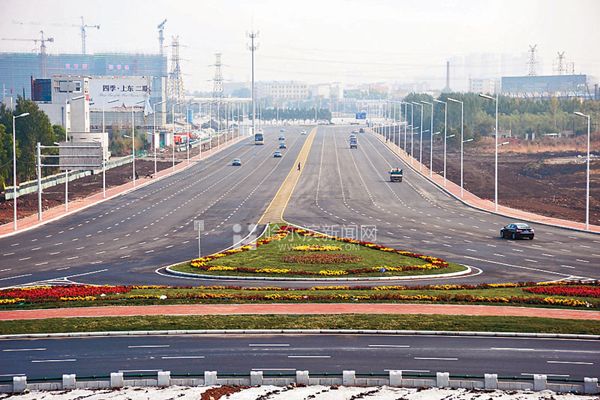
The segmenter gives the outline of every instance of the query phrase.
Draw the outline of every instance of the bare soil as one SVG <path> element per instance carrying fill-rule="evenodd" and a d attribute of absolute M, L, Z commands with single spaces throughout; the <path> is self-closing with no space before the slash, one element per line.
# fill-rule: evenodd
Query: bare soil
<path fill-rule="evenodd" d="M 99 173 L 69 182 L 69 200 L 71 201 L 89 196 L 102 191 L 102 174 Z M 132 181 L 132 165 L 129 163 L 106 171 L 106 185 L 107 189 L 111 187 L 118 186 Z M 60 184 L 43 190 L 42 203 L 43 211 L 59 205 L 64 204 L 65 196 L 65 184 Z M 17 209 L 18 211 L 18 218 L 22 218 L 37 213 L 38 209 L 37 196 L 37 192 L 18 197 Z M 10 201 L 0 201 L 0 224 L 4 224 L 12 221 L 13 217 L 13 203 L 11 199 Z M 150 160 L 136 160 L 136 170 L 138 173 L 138 178 L 142 178 L 146 176 L 154 174 L 154 162 Z M 157 171 L 172 167 L 172 161 L 157 161 Z"/>

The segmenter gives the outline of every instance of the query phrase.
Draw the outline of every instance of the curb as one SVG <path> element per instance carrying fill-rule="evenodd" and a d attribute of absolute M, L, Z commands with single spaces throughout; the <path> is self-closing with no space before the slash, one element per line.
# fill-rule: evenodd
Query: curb
<path fill-rule="evenodd" d="M 48 338 L 106 337 L 117 336 L 144 336 L 201 335 L 271 335 L 275 334 L 328 335 L 338 334 L 349 335 L 402 335 L 425 336 L 450 336 L 483 337 L 527 338 L 560 339 L 600 340 L 600 335 L 572 334 L 534 333 L 506 332 L 449 331 L 390 330 L 348 329 L 232 329 L 220 330 L 168 330 L 138 331 L 119 331 L 85 332 L 48 333 L 26 334 L 14 334 L 0 335 L 0 340 Z"/>
<path fill-rule="evenodd" d="M 114 194 L 105 198 L 102 198 L 95 202 L 57 216 L 53 218 L 39 222 L 34 225 L 4 234 L 0 234 L 0 239 L 2 239 L 32 230 L 71 215 L 112 199 L 129 193 L 149 185 L 186 170 L 195 164 L 191 163 L 179 169 L 171 172 L 128 189 L 122 192 Z M 247 136 L 240 136 L 239 138 L 216 152 L 209 155 L 206 158 L 202 158 L 198 161 L 207 159 L 217 154 L 233 145 L 242 141 L 248 138 Z M 90 197 L 101 193 L 99 192 L 87 197 Z"/>
<path fill-rule="evenodd" d="M 387 149 L 399 159 L 409 168 L 435 186 L 444 193 L 449 195 L 463 204 L 474 209 L 487 213 L 503 217 L 517 219 L 541 225 L 564 229 L 579 232 L 600 235 L 600 232 L 588 230 L 556 224 L 552 224 L 547 222 L 542 222 L 532 219 L 513 216 L 480 207 L 472 204 L 461 198 L 427 176 L 420 172 L 399 154 L 390 147 L 393 144 L 388 144 L 382 141 L 379 134 L 374 133 L 371 128 L 370 132 L 375 136 L 375 138 L 384 144 Z M 397 144 L 396 146 L 399 150 L 404 151 Z M 516 210 L 521 211 L 527 212 L 524 210 Z"/>

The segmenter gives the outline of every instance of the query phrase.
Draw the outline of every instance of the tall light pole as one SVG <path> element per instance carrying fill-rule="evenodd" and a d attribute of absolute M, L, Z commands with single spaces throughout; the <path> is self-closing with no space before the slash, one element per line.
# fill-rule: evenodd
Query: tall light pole
<path fill-rule="evenodd" d="M 255 40 L 260 32 L 251 31 L 248 35 L 251 41 L 250 48 L 252 56 L 251 59 L 251 86 L 252 108 L 252 135 L 256 134 L 255 124 L 256 114 L 255 91 L 255 67 L 254 54 L 258 47 L 255 44 Z"/>
<path fill-rule="evenodd" d="M 411 125 L 410 123 L 411 129 L 411 150 L 410 154 L 411 158 L 411 166 L 412 164 L 413 155 L 414 135 L 414 104 L 412 103 L 410 103 L 411 109 Z"/>
<path fill-rule="evenodd" d="M 430 125 L 430 165 L 429 170 L 430 168 L 430 178 L 432 178 L 433 165 L 432 161 L 433 157 L 433 138 L 434 134 L 433 131 L 434 109 L 434 104 L 431 102 L 426 101 L 422 101 L 422 103 L 426 104 L 431 106 Z"/>
<path fill-rule="evenodd" d="M 101 144 L 103 149 L 102 151 L 103 153 L 102 161 L 103 175 L 103 198 L 106 198 L 106 160 L 104 156 L 104 141 L 102 140 Z M 111 104 L 120 101 L 119 99 L 113 99 L 102 104 L 102 131 L 103 137 L 104 139 L 104 133 L 106 132 L 105 127 L 105 108 L 106 104 Z"/>
<path fill-rule="evenodd" d="M 591 130 L 591 119 L 590 115 L 587 115 L 580 112 L 575 112 L 574 114 L 581 117 L 587 118 L 587 149 L 586 172 L 586 230 L 589 230 L 589 215 L 590 193 L 590 152 Z"/>
<path fill-rule="evenodd" d="M 447 157 L 446 158 L 447 150 L 447 137 L 448 139 L 447 132 L 447 102 L 435 99 L 434 98 L 434 102 L 439 103 L 444 105 L 444 147 L 443 168 L 444 186 L 446 186 L 447 182 L 446 174 L 447 168 L 447 161 L 446 163 Z"/>
<path fill-rule="evenodd" d="M 447 97 L 447 101 L 459 104 L 461 105 L 461 123 L 460 146 L 461 155 L 460 160 L 460 179 L 461 195 L 462 199 L 464 195 L 464 167 L 463 169 L 464 163 L 464 154 L 463 152 L 465 140 L 464 139 L 464 102 L 453 98 Z"/>
<path fill-rule="evenodd" d="M 153 132 L 152 130 L 153 135 L 152 138 L 154 154 L 154 176 L 156 179 L 157 171 L 157 148 L 156 127 L 156 106 L 164 104 L 167 101 L 165 100 L 159 102 L 152 105 L 153 115 Z"/>
<path fill-rule="evenodd" d="M 498 139 L 499 135 L 498 128 L 498 93 L 495 98 L 491 96 L 484 94 L 479 94 L 480 97 L 490 100 L 495 101 L 495 198 L 494 196 L 495 210 L 497 213 L 498 209 L 498 146 L 499 148 Z"/>
<path fill-rule="evenodd" d="M 15 122 L 17 118 L 25 117 L 29 115 L 29 113 L 23 113 L 16 116 L 13 115 L 13 136 L 12 140 L 13 154 L 13 230 L 16 231 L 17 229 L 17 181 L 16 158 L 16 122 Z"/>
<path fill-rule="evenodd" d="M 405 108 L 404 113 L 405 122 L 404 127 L 404 150 L 406 154 L 407 148 L 407 138 L 408 118 L 408 107 L 409 103 L 405 102 L 401 102 L 403 103 Z"/>
<path fill-rule="evenodd" d="M 67 100 L 65 102 L 65 141 L 68 142 L 68 134 L 70 127 L 70 121 L 67 121 L 67 104 L 70 104 L 71 101 L 83 99 L 85 96 L 81 95 Z M 68 169 L 65 169 L 65 211 L 68 211 L 69 200 L 68 193 L 69 173 Z M 69 111 L 69 120 L 70 118 L 70 109 Z"/>
<path fill-rule="evenodd" d="M 420 162 L 419 170 L 422 171 L 422 144 L 423 124 L 423 105 L 420 103 L 416 102 L 412 102 L 412 104 L 413 104 L 420 107 L 421 108 L 420 119 L 420 151 L 419 164 Z M 411 151 L 412 153 L 412 148 Z"/>

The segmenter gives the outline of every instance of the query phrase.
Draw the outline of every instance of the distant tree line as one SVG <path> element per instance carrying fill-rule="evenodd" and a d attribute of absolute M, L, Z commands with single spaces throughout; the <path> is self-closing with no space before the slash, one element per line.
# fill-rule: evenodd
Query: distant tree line
<path fill-rule="evenodd" d="M 592 131 L 598 130 L 597 125 L 600 115 L 600 101 L 590 100 L 549 98 L 551 99 L 528 99 L 499 96 L 498 112 L 499 116 L 499 132 L 511 130 L 513 137 L 524 137 L 528 134 L 534 133 L 538 139 L 542 134 L 572 131 L 579 135 L 587 133 L 586 120 L 573 114 L 576 110 L 592 116 Z M 477 94 L 471 93 L 444 93 L 435 99 L 445 101 L 450 97 L 464 102 L 464 133 L 465 139 L 471 138 L 478 139 L 482 136 L 493 136 L 495 125 L 495 102 L 481 97 Z M 460 130 L 461 113 L 460 104 L 448 102 L 448 134 L 456 134 L 453 142 L 458 143 Z M 434 103 L 434 132 L 444 132 L 444 104 Z M 427 94 L 412 93 L 405 97 L 404 101 L 408 102 L 433 101 L 433 97 Z M 394 104 L 385 111 L 389 117 L 402 113 L 404 119 L 405 105 Z M 429 129 L 430 123 L 431 107 L 425 103 L 424 108 L 423 124 L 424 129 Z M 413 106 L 415 126 L 420 126 L 421 110 L 419 106 Z M 411 119 L 411 106 L 406 109 L 409 123 Z"/>

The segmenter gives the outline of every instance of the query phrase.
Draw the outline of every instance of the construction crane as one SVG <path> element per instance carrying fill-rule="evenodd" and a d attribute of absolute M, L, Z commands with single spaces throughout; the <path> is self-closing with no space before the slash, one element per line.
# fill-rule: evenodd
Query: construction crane
<path fill-rule="evenodd" d="M 45 38 L 43 29 L 42 31 L 41 29 L 40 34 L 41 35 L 39 39 L 15 38 L 1 38 L 0 40 L 7 41 L 24 41 L 29 42 L 33 41 L 36 46 L 39 41 L 40 43 L 40 73 L 42 78 L 47 77 L 47 61 L 46 42 L 54 42 L 54 38 L 50 37 L 51 38 Z"/>
<path fill-rule="evenodd" d="M 164 42 L 164 27 L 168 19 L 164 19 L 157 27 L 157 28 L 159 32 L 159 53 L 161 57 L 164 55 L 164 46 L 163 48 Z"/>
<path fill-rule="evenodd" d="M 81 18 L 81 25 L 75 24 L 51 23 L 50 25 L 54 26 L 67 27 L 76 27 L 80 29 L 82 48 L 82 54 L 86 54 L 86 46 L 87 32 L 87 28 L 93 28 L 100 29 L 100 25 L 89 25 L 85 24 L 83 15 Z M 42 25 L 41 22 L 25 22 L 14 20 L 12 22 L 19 25 Z"/>

